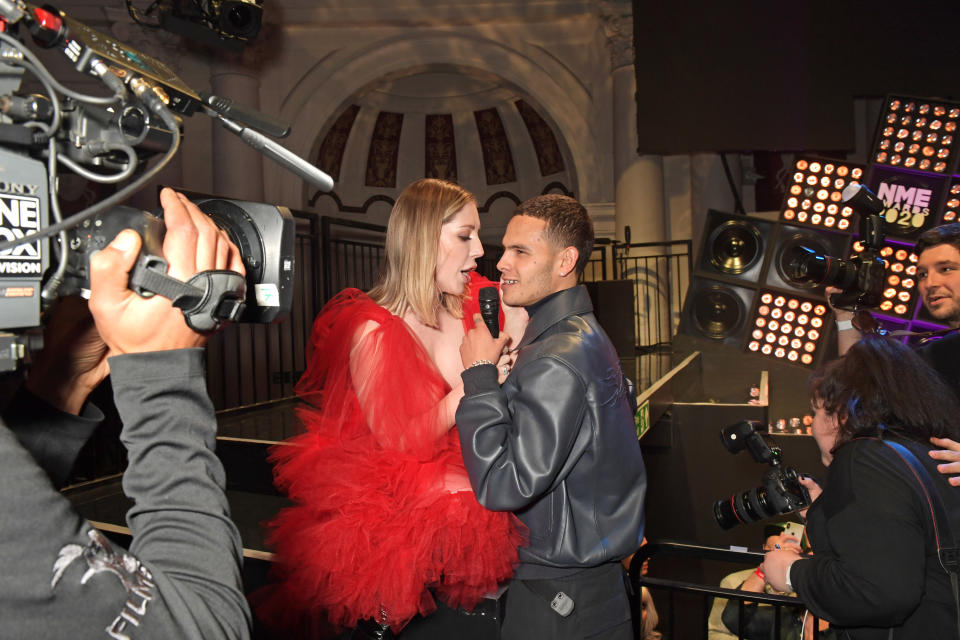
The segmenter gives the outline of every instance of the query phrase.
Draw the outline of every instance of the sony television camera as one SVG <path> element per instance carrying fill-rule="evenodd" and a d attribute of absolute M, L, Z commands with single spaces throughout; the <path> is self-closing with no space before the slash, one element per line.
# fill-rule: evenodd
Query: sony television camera
<path fill-rule="evenodd" d="M 199 108 L 255 148 L 322 189 L 333 188 L 329 176 L 251 128 L 237 123 L 242 120 L 282 138 L 289 128 L 220 97 L 194 92 L 163 63 L 92 29 L 47 5 L 41 8 L 19 0 L 0 0 L 0 277 L 0 372 L 14 370 L 42 345 L 39 328 L 41 312 L 61 296 L 89 292 L 89 258 L 127 227 L 138 231 L 144 240 L 140 258 L 131 273 L 130 288 L 142 295 L 162 294 L 183 310 L 188 325 L 206 332 L 227 321 L 272 322 L 285 318 L 291 306 L 294 272 L 294 222 L 289 210 L 271 205 L 214 198 L 196 202 L 239 248 L 246 270 L 246 279 L 237 274 L 209 275 L 184 283 L 167 276 L 161 249 L 165 229 L 160 212 L 150 213 L 119 205 L 155 177 L 179 149 L 181 117 L 191 115 Z M 116 193 L 63 220 L 57 198 L 57 172 L 60 164 L 89 181 L 123 185 Z M 59 49 L 80 73 L 98 77 L 113 95 L 92 97 L 61 86 L 23 41 L 29 39 L 40 48 Z M 36 76 L 46 95 L 18 95 L 24 69 Z M 145 160 L 162 153 L 162 157 L 147 169 Z"/>
<path fill-rule="evenodd" d="M 886 277 L 886 262 L 879 256 L 884 242 L 883 221 L 879 214 L 885 210 L 883 202 L 865 186 L 852 182 L 843 191 L 841 199 L 860 215 L 860 241 L 864 248 L 858 255 L 848 260 L 824 255 L 808 247 L 798 246 L 788 262 L 789 278 L 797 282 L 807 282 L 839 288 L 842 292 L 831 296 L 831 303 L 835 308 L 854 309 L 876 307 L 883 301 L 882 294 Z"/>
<path fill-rule="evenodd" d="M 799 483 L 799 474 L 794 468 L 782 466 L 781 449 L 767 440 L 758 431 L 760 423 L 753 421 L 744 421 L 721 429 L 721 439 L 725 447 L 733 454 L 746 448 L 757 463 L 769 463 L 770 467 L 763 475 L 762 484 L 746 491 L 736 493 L 726 499 L 717 500 L 714 505 L 714 515 L 719 527 L 729 529 L 739 524 L 749 523 L 796 511 L 810 505 L 811 500 L 808 491 Z"/>

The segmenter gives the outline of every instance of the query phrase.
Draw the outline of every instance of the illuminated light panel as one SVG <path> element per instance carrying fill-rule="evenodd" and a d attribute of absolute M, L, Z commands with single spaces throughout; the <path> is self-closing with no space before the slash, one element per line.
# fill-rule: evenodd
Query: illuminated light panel
<path fill-rule="evenodd" d="M 745 348 L 748 352 L 809 367 L 813 366 L 816 353 L 823 335 L 821 330 L 829 310 L 826 305 L 818 301 L 770 291 L 762 291 L 759 298 L 759 304 L 752 320 L 750 337 Z"/>
<path fill-rule="evenodd" d="M 914 308 L 918 293 L 916 279 L 916 273 L 918 258 L 910 246 L 895 244 L 885 244 L 880 250 L 880 257 L 887 263 L 887 271 L 885 283 L 882 293 L 883 299 L 878 308 L 883 314 L 908 319 Z M 854 241 L 851 250 L 851 258 L 857 255 L 864 250 L 860 239 Z"/>
<path fill-rule="evenodd" d="M 941 220 L 942 223 L 957 222 L 960 215 L 960 178 L 955 178 L 951 184 L 945 205 Z"/>
<path fill-rule="evenodd" d="M 888 99 L 879 136 L 871 157 L 874 163 L 920 170 L 941 174 L 947 173 L 954 157 L 954 137 L 960 118 L 960 106 L 953 104 L 924 99 L 899 97 Z"/>
<path fill-rule="evenodd" d="M 797 222 L 816 227 L 846 230 L 850 228 L 850 219 L 853 214 L 852 208 L 842 204 L 842 191 L 850 182 L 861 183 L 864 177 L 864 168 L 859 165 L 828 160 L 801 159 L 796 160 L 781 210 L 781 220 L 793 223 Z"/>

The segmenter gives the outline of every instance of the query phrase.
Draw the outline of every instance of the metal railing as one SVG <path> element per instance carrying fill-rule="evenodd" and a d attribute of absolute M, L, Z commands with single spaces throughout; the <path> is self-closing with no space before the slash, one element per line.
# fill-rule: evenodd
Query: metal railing
<path fill-rule="evenodd" d="M 803 611 L 806 607 L 798 597 L 745 591 L 642 575 L 642 569 L 644 562 L 653 558 L 669 557 L 746 565 L 745 568 L 755 568 L 763 562 L 764 554 L 750 551 L 733 551 L 728 549 L 671 542 L 654 542 L 642 546 L 631 559 L 628 574 L 634 593 L 639 594 L 642 586 L 650 589 L 662 623 L 658 628 L 666 638 L 700 638 L 707 640 L 709 634 L 708 621 L 714 597 L 738 602 L 738 616 L 739 628 L 736 633 L 742 640 L 745 636 L 746 617 L 745 610 L 748 603 L 755 603 L 774 607 L 774 631 L 771 637 L 781 638 L 781 628 L 785 623 L 783 616 L 794 611 Z M 677 594 L 686 594 L 698 597 L 701 603 L 699 617 L 687 607 L 682 612 L 682 623 L 678 616 Z M 818 617 L 811 613 L 806 619 L 811 626 L 814 640 L 820 637 Z M 634 617 L 639 618 L 640 612 L 635 610 Z M 666 617 L 661 613 L 666 609 Z"/>

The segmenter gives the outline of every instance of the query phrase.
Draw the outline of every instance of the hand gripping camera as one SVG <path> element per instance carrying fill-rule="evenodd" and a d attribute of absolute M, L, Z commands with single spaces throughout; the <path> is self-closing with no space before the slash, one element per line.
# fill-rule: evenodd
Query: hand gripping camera
<path fill-rule="evenodd" d="M 808 247 L 798 246 L 790 260 L 788 268 L 790 279 L 799 282 L 808 282 L 840 288 L 842 292 L 832 296 L 831 303 L 835 308 L 852 309 L 876 307 L 883 301 L 882 294 L 886 277 L 886 262 L 879 256 L 884 240 L 883 221 L 879 214 L 885 209 L 883 202 L 866 187 L 852 182 L 843 191 L 842 198 L 860 217 L 860 240 L 864 249 L 856 256 L 849 260 L 823 255 Z"/>
<path fill-rule="evenodd" d="M 810 505 L 810 495 L 799 482 L 799 474 L 794 468 L 782 466 L 781 449 L 765 439 L 757 430 L 761 423 L 753 421 L 743 421 L 721 430 L 721 440 L 730 453 L 736 453 L 746 448 L 756 462 L 769 464 L 770 468 L 763 474 L 761 486 L 737 493 L 726 499 L 717 500 L 714 505 L 714 517 L 721 528 L 729 529 L 739 524 L 749 523 L 796 511 Z"/>

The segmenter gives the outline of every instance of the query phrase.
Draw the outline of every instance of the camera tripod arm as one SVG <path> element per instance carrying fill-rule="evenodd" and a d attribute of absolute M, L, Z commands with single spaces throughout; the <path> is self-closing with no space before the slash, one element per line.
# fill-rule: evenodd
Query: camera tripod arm
<path fill-rule="evenodd" d="M 155 294 L 170 299 L 175 307 L 180 308 L 189 327 L 200 333 L 207 333 L 217 330 L 223 323 L 238 319 L 245 307 L 246 279 L 237 272 L 226 270 L 208 270 L 196 274 L 185 283 L 166 274 L 168 265 L 165 259 L 152 255 L 141 255 L 130 275 L 129 288 L 145 298 Z"/>

